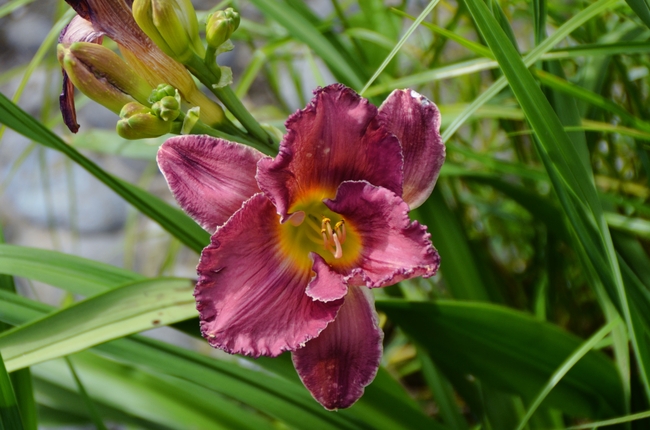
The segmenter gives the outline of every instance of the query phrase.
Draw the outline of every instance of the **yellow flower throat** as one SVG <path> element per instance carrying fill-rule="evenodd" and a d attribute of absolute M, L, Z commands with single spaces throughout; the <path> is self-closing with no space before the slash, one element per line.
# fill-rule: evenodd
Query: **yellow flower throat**
<path fill-rule="evenodd" d="M 354 227 L 344 220 L 340 215 L 333 212 L 321 201 L 328 196 L 323 192 L 312 192 L 305 198 L 293 205 L 290 211 L 292 215 L 281 227 L 280 237 L 283 250 L 300 265 L 311 266 L 310 252 L 314 252 L 320 255 L 330 266 L 341 267 L 352 266 L 359 256 L 361 248 L 359 237 Z"/>

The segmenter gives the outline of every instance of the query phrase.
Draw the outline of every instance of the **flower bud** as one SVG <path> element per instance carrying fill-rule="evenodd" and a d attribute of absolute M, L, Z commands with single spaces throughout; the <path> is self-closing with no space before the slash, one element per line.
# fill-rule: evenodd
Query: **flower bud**
<path fill-rule="evenodd" d="M 211 48 L 216 49 L 228 40 L 238 27 L 240 23 L 240 15 L 231 8 L 222 11 L 218 11 L 208 16 L 206 23 L 206 41 Z"/>
<path fill-rule="evenodd" d="M 118 114 L 124 105 L 135 100 L 146 104 L 152 90 L 151 86 L 132 69 L 129 65 L 110 49 L 98 44 L 83 42 L 76 42 L 69 45 L 59 44 L 57 48 L 57 54 L 59 62 L 75 86 L 91 99 L 103 105 Z"/>
<path fill-rule="evenodd" d="M 202 58 L 206 54 L 198 32 L 198 23 L 195 11 L 190 0 L 134 0 L 132 8 L 134 18 L 138 25 L 154 42 L 164 52 L 171 57 L 182 63 L 186 62 L 195 54 Z"/>
<path fill-rule="evenodd" d="M 180 97 L 176 98 L 177 97 L 167 96 L 152 105 L 152 110 L 155 115 L 159 117 L 165 121 L 173 121 L 179 116 L 181 112 L 180 107 Z"/>
<path fill-rule="evenodd" d="M 170 96 L 174 97 L 178 94 L 177 90 L 172 86 L 168 84 L 159 84 L 151 93 L 149 97 L 149 102 L 154 103 L 159 101 L 165 97 Z"/>
<path fill-rule="evenodd" d="M 141 104 L 133 102 L 124 106 L 120 113 L 121 118 L 118 122 L 116 128 L 118 134 L 123 138 L 132 140 L 137 139 L 157 137 L 161 136 L 170 132 L 174 121 L 167 121 L 155 115 L 152 110 Z"/>

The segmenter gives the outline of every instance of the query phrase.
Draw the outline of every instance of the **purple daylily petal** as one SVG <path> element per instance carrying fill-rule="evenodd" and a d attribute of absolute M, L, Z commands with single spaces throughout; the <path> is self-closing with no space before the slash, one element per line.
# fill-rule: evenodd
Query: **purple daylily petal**
<path fill-rule="evenodd" d="M 329 410 L 333 410 L 349 407 L 361 397 L 365 387 L 373 380 L 378 369 L 382 352 L 383 331 L 378 327 L 378 319 L 374 307 L 372 295 L 366 287 L 351 287 L 334 322 L 330 323 L 327 327 L 317 338 L 310 341 L 304 347 L 293 352 L 292 356 L 295 367 L 304 384 L 316 400 Z"/>
<path fill-rule="evenodd" d="M 243 202 L 259 191 L 255 178 L 256 164 L 264 155 L 253 148 L 206 136 L 189 135 L 170 138 L 161 147 L 157 156 L 158 163 L 174 196 L 184 210 L 209 232 L 213 233 L 217 227 L 223 224 L 241 207 Z"/>
<path fill-rule="evenodd" d="M 63 78 L 62 92 L 59 97 L 59 104 L 64 123 L 72 133 L 77 133 L 80 127 L 77 121 L 76 111 L 74 99 L 74 86 L 72 82 L 69 78 L 66 72 L 62 69 Z"/>
<path fill-rule="evenodd" d="M 306 290 L 306 294 L 315 300 L 326 302 L 340 299 L 346 295 L 348 288 L 343 275 L 340 274 L 331 269 L 330 267 L 320 255 L 312 253 L 311 257 L 314 263 L 312 269 L 316 274 L 309 283 Z"/>
<path fill-rule="evenodd" d="M 277 356 L 284 351 L 297 349 L 319 334 L 335 317 L 342 303 L 342 299 L 326 303 L 313 300 L 305 294 L 305 288 L 312 276 L 310 268 L 297 265 L 283 253 L 278 242 L 279 218 L 273 205 L 263 194 L 255 194 L 212 236 L 211 244 L 203 250 L 198 268 L 199 278 L 195 291 L 202 333 L 211 345 L 232 353 L 239 353 L 257 357 L 261 355 Z"/>
<path fill-rule="evenodd" d="M 436 105 L 413 90 L 406 89 L 393 91 L 379 109 L 379 117 L 386 128 L 397 136 L 402 146 L 404 158 L 404 180 L 402 197 L 411 209 L 418 207 L 428 198 L 432 191 L 445 158 L 445 147 L 439 132 L 440 124 L 440 114 Z"/>
<path fill-rule="evenodd" d="M 95 29 L 107 35 L 116 42 L 123 45 L 129 45 L 135 39 L 143 40 L 148 39 L 136 23 L 131 12 L 131 3 L 124 0 L 65 0 L 83 19 L 91 22 Z"/>
<path fill-rule="evenodd" d="M 402 155 L 398 140 L 378 122 L 376 108 L 349 88 L 336 84 L 317 90 L 311 103 L 304 109 L 293 114 L 286 122 L 287 134 L 280 147 L 280 154 L 274 159 L 260 160 L 257 177 L 260 187 L 272 200 L 284 218 L 294 203 L 305 193 L 315 189 L 321 190 L 333 196 L 339 184 L 347 180 L 366 180 L 376 185 L 385 187 L 401 195 L 402 189 Z"/>
<path fill-rule="evenodd" d="M 431 243 L 426 228 L 416 221 L 411 222 L 408 216 L 409 207 L 401 198 L 389 190 L 362 181 L 356 182 L 350 181 L 341 184 L 334 200 L 327 199 L 323 202 L 333 211 L 343 216 L 349 224 L 353 225 L 362 242 L 362 249 L 358 264 L 348 277 L 350 285 L 366 285 L 370 287 L 381 287 L 391 285 L 402 280 L 418 276 L 429 277 L 435 274 L 439 265 L 439 255 Z"/>
<path fill-rule="evenodd" d="M 62 31 L 58 39 L 58 43 L 68 44 L 76 42 L 84 42 L 101 44 L 103 39 L 104 33 L 101 31 L 96 31 L 91 22 L 78 15 L 76 15 Z"/>

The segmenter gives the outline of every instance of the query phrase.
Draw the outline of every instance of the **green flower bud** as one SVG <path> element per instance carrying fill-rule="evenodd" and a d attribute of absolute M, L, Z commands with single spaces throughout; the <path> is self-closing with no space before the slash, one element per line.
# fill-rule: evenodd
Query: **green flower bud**
<path fill-rule="evenodd" d="M 211 48 L 216 49 L 228 40 L 238 27 L 240 23 L 240 15 L 231 8 L 222 11 L 218 11 L 208 16 L 206 23 L 206 41 Z"/>
<path fill-rule="evenodd" d="M 198 30 L 198 23 L 195 11 L 190 0 L 134 0 L 132 8 L 133 15 L 138 25 L 154 42 L 164 52 L 171 57 L 182 63 L 186 62 L 195 54 L 202 58 L 205 54 L 205 50 L 200 38 Z"/>
<path fill-rule="evenodd" d="M 181 114 L 179 99 L 175 98 L 177 97 L 166 96 L 159 101 L 153 104 L 152 109 L 153 113 L 157 116 L 161 118 L 165 121 L 174 121 Z"/>
<path fill-rule="evenodd" d="M 151 109 L 139 103 L 132 102 L 124 106 L 120 113 L 121 118 L 118 122 L 116 128 L 118 135 L 126 139 L 132 140 L 137 139 L 157 137 L 161 136 L 170 132 L 172 128 L 173 122 L 165 120 L 155 115 Z"/>
<path fill-rule="evenodd" d="M 57 54 L 59 62 L 75 86 L 91 99 L 103 105 L 118 114 L 124 105 L 135 100 L 147 104 L 149 96 L 152 90 L 150 85 L 141 77 L 123 60 L 115 53 L 102 45 L 84 42 L 76 42 L 69 45 L 59 44 L 57 48 Z"/>
<path fill-rule="evenodd" d="M 165 97 L 169 96 L 174 97 L 178 94 L 177 90 L 172 86 L 168 84 L 159 84 L 157 88 L 152 91 L 148 99 L 150 103 L 154 103 L 159 101 Z"/>

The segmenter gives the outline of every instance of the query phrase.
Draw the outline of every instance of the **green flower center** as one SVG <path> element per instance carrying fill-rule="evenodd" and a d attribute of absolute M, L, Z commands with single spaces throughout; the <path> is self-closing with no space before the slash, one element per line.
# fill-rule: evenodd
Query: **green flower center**
<path fill-rule="evenodd" d="M 360 254 L 361 244 L 355 228 L 340 215 L 330 210 L 322 201 L 327 195 L 322 192 L 313 192 L 292 206 L 290 211 L 292 215 L 281 227 L 281 241 L 283 249 L 300 265 L 311 267 L 312 263 L 309 257 L 309 252 L 314 252 L 320 255 L 330 266 L 341 267 L 353 266 Z"/>

